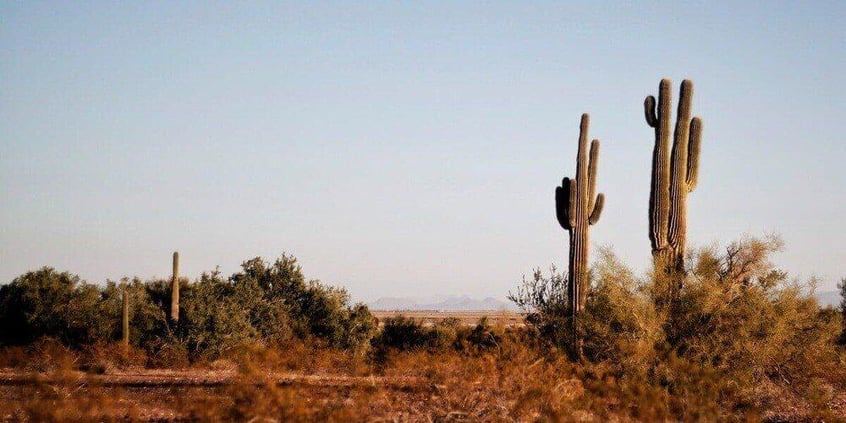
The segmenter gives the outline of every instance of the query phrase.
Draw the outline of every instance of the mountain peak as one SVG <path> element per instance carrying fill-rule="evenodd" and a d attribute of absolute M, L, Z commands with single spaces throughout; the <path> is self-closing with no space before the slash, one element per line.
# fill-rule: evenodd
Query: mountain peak
<path fill-rule="evenodd" d="M 473 298 L 467 295 L 455 295 L 451 296 L 431 298 L 409 297 L 383 297 L 367 305 L 373 310 L 394 311 L 438 310 L 442 311 L 499 311 L 506 310 L 513 311 L 517 309 L 513 304 L 491 297 L 487 297 L 481 300 Z"/>

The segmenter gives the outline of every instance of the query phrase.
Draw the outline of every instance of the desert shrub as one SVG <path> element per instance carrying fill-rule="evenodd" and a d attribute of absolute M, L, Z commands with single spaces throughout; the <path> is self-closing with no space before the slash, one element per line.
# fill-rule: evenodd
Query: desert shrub
<path fill-rule="evenodd" d="M 179 337 L 190 354 L 207 358 L 213 358 L 243 343 L 259 339 L 259 334 L 252 324 L 249 307 L 259 293 L 251 296 L 244 286 L 238 287 L 220 276 L 219 272 L 203 273 L 198 281 L 190 286 L 181 296 Z"/>
<path fill-rule="evenodd" d="M 99 338 L 104 343 L 121 340 L 122 304 L 122 298 L 124 290 L 129 297 L 129 322 L 130 344 L 150 351 L 151 347 L 174 337 L 166 315 L 170 305 L 168 298 L 166 305 L 159 294 L 162 282 L 158 280 L 143 281 L 139 278 L 122 278 L 119 282 L 107 281 L 101 292 L 100 316 L 102 320 L 101 324 L 107 328 Z"/>
<path fill-rule="evenodd" d="M 26 347 L 26 351 L 29 359 L 24 368 L 29 371 L 57 373 L 64 372 L 76 369 L 79 365 L 80 361 L 80 354 L 56 338 L 44 337 L 35 341 Z"/>
<path fill-rule="evenodd" d="M 298 318 L 302 318 L 309 334 L 316 337 L 324 339 L 334 345 L 345 347 L 348 340 L 349 321 L 351 310 L 345 305 L 349 300 L 349 296 L 345 290 L 337 288 L 324 286 L 312 281 L 307 286 L 300 296 L 293 298 L 298 304 L 292 308 L 302 314 L 292 314 Z"/>
<path fill-rule="evenodd" d="M 487 317 L 483 315 L 474 327 L 463 337 L 464 345 L 472 347 L 474 351 L 485 350 L 497 347 L 499 347 L 502 341 L 502 337 L 490 323 Z"/>
<path fill-rule="evenodd" d="M 255 311 L 251 317 L 254 327 L 263 328 L 262 338 L 279 338 L 278 325 L 270 326 L 264 325 L 267 314 L 287 317 L 286 326 L 298 337 L 312 336 L 326 341 L 332 346 L 344 348 L 357 348 L 365 344 L 376 330 L 375 320 L 363 304 L 350 305 L 350 296 L 345 290 L 325 285 L 315 280 L 306 280 L 295 258 L 284 254 L 272 264 L 267 263 L 258 257 L 242 263 L 242 271 L 230 277 L 230 282 L 237 287 L 244 289 L 260 302 L 249 309 Z"/>
<path fill-rule="evenodd" d="M 808 384 L 812 378 L 834 370 L 837 356 L 834 343 L 838 328 L 835 316 L 821 310 L 813 293 L 813 287 L 788 281 L 786 273 L 776 268 L 769 260 L 769 256 L 781 248 L 781 241 L 773 236 L 761 239 L 747 237 L 729 245 L 721 256 L 711 249 L 699 252 L 698 261 L 713 261 L 713 257 L 719 257 L 720 266 L 715 267 L 696 264 L 695 269 L 710 268 L 709 272 L 693 271 L 688 277 L 665 327 L 667 341 L 679 354 L 697 362 L 706 363 L 730 375 L 734 380 L 747 380 L 754 384 L 766 378 L 788 381 L 793 384 Z"/>
<path fill-rule="evenodd" d="M 427 332 L 425 336 L 426 340 L 426 346 L 429 351 L 445 351 L 451 348 L 456 348 L 461 339 L 466 331 L 459 318 L 451 317 L 436 322 Z"/>
<path fill-rule="evenodd" d="M 644 360 L 650 359 L 656 343 L 661 342 L 663 335 L 660 316 L 653 303 L 649 284 L 638 278 L 607 248 L 602 248 L 589 274 L 589 280 L 592 285 L 578 322 L 577 332 L 583 341 L 583 349 L 588 359 L 595 361 L 611 360 L 618 363 L 631 362 L 633 368 L 640 366 Z M 525 321 L 539 339 L 546 341 L 549 346 L 561 349 L 571 342 L 569 307 L 567 303 L 567 276 L 551 266 L 548 277 L 536 268 L 531 279 L 524 278 L 515 292 L 509 293 L 509 299 L 525 312 Z"/>
<path fill-rule="evenodd" d="M 152 282 L 144 282 L 137 278 L 130 280 L 125 278 L 119 283 L 109 281 L 102 287 L 86 283 L 70 272 L 59 272 L 51 268 L 46 267 L 23 275 L 0 288 L 0 343 L 7 345 L 26 344 L 43 337 L 52 337 L 69 346 L 80 348 L 85 345 L 115 341 L 121 338 L 122 300 L 123 290 L 127 291 L 130 298 L 130 341 L 135 345 L 146 345 L 153 341 L 167 336 L 169 330 L 162 305 L 152 301 L 149 291 Z"/>
<path fill-rule="evenodd" d="M 555 266 L 551 266 L 548 278 L 539 268 L 534 271 L 531 279 L 523 278 L 522 282 L 517 288 L 516 292 L 509 292 L 508 298 L 518 306 L 525 314 L 525 322 L 536 331 L 540 339 L 545 340 L 558 347 L 565 347 L 571 340 L 569 310 L 567 302 L 567 275 L 558 272 Z"/>
<path fill-rule="evenodd" d="M 411 318 L 401 315 L 399 316 L 385 318 L 383 326 L 380 332 L 373 340 L 373 346 L 378 350 L 392 349 L 406 351 L 421 349 L 426 345 L 429 335 L 427 330 L 418 322 Z"/>
<path fill-rule="evenodd" d="M 16 278 L 9 284 L 0 287 L 0 345 L 18 345 L 30 343 L 42 337 L 52 337 L 70 345 L 79 345 L 92 342 L 103 333 L 99 311 L 100 292 L 97 287 L 86 283 L 77 276 L 67 272 L 59 272 L 47 266 L 38 270 L 29 272 Z"/>
<path fill-rule="evenodd" d="M 445 319 L 427 327 L 411 318 L 400 315 L 386 318 L 381 331 L 372 341 L 374 353 L 371 357 L 378 363 L 384 361 L 390 353 L 422 351 L 430 353 L 443 353 L 449 351 L 461 352 L 473 354 L 501 346 L 503 328 L 493 328 L 486 317 L 482 317 L 477 324 L 471 327 L 465 327 L 459 319 L 451 318 Z"/>
<path fill-rule="evenodd" d="M 366 305 L 359 303 L 350 308 L 348 316 L 344 320 L 344 329 L 342 333 L 341 344 L 348 349 L 360 351 L 365 347 L 369 345 L 369 342 L 378 330 L 376 319 L 369 310 Z"/>
<path fill-rule="evenodd" d="M 593 361 L 611 361 L 632 370 L 642 369 L 645 363 L 654 359 L 655 346 L 664 340 L 661 323 L 662 315 L 653 305 L 647 286 L 607 248 L 602 248 L 599 252 L 599 257 L 591 273 L 594 285 L 589 292 L 584 311 L 579 321 L 579 331 L 584 340 L 583 347 L 585 355 Z"/>
<path fill-rule="evenodd" d="M 167 342 L 163 340 L 147 346 L 148 356 L 146 364 L 148 367 L 157 368 L 178 369 L 187 367 L 192 363 L 192 359 L 197 360 L 206 357 L 206 355 L 192 355 L 185 344 L 181 342 L 171 340 Z M 215 354 L 215 351 L 202 351 L 209 355 Z"/>
<path fill-rule="evenodd" d="M 203 274 L 196 283 L 181 282 L 180 321 L 176 323 L 169 320 L 171 287 L 169 280 L 159 279 L 144 281 L 137 278 L 108 281 L 101 287 L 85 283 L 78 276 L 46 267 L 23 275 L 0 287 L 0 346 L 25 345 L 43 337 L 52 337 L 73 348 L 96 343 L 107 344 L 121 339 L 122 299 L 124 291 L 130 298 L 130 343 L 147 351 L 153 359 L 161 351 L 178 351 L 177 355 L 185 353 L 195 359 L 212 359 L 243 343 L 281 344 L 295 338 L 316 338 L 332 347 L 359 350 L 366 346 L 376 330 L 376 320 L 364 304 L 351 305 L 349 295 L 345 290 L 324 285 L 315 280 L 307 281 L 295 259 L 284 254 L 271 265 L 258 258 L 243 262 L 241 271 L 226 279 L 217 272 Z"/>
<path fill-rule="evenodd" d="M 102 374 L 111 373 L 116 370 L 123 369 L 143 367 L 147 364 L 148 358 L 145 350 L 131 346 L 125 346 L 119 343 L 105 343 L 99 342 L 94 344 L 84 346 L 81 350 L 79 368 L 82 370 L 93 373 Z"/>
<path fill-rule="evenodd" d="M 720 250 L 714 246 L 689 253 L 687 274 L 668 275 L 662 271 L 638 278 L 607 250 L 602 250 L 591 271 L 591 286 L 577 332 L 583 337 L 585 360 L 600 365 L 621 384 L 664 399 L 666 416 L 684 419 L 722 419 L 725 412 L 747 413 L 757 408 L 766 408 L 778 401 L 783 390 L 819 392 L 820 380 L 832 383 L 845 376 L 835 341 L 840 331 L 837 316 L 830 310 L 821 309 L 813 295 L 813 280 L 810 285 L 789 280 L 788 275 L 773 264 L 769 258 L 783 246 L 777 237 L 744 237 Z M 512 299 L 529 312 L 527 321 L 539 336 L 558 346 L 566 338 L 566 307 L 559 305 L 566 290 L 565 277 L 554 272 L 548 278 L 535 271 L 535 278 L 524 282 Z M 768 392 L 761 387 L 781 386 Z M 679 282 L 683 288 L 674 291 Z M 621 391 L 614 395 L 629 395 Z"/>
<path fill-rule="evenodd" d="M 227 278 L 222 277 L 218 271 L 203 274 L 194 284 L 185 284 L 181 291 L 180 321 L 167 336 L 158 337 L 160 341 L 171 343 L 173 348 L 184 349 L 194 359 L 213 360 L 240 346 L 248 344 L 281 345 L 296 339 L 314 338 L 326 343 L 331 347 L 357 349 L 366 346 L 376 329 L 375 318 L 363 304 L 349 305 L 349 295 L 343 290 L 326 286 L 317 281 L 307 281 L 295 259 L 284 254 L 271 265 L 258 257 L 244 262 L 240 271 Z M 162 311 L 169 307 L 169 287 L 165 280 L 147 285 L 148 298 Z M 167 329 L 167 319 L 162 313 L 162 321 Z"/>

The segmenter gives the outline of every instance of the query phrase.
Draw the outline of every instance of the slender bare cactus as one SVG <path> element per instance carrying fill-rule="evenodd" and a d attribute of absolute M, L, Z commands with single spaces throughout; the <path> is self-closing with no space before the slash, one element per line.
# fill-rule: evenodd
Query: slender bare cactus
<path fill-rule="evenodd" d="M 173 322 L 178 322 L 179 318 L 179 289 L 180 291 L 179 282 L 179 253 L 174 251 L 173 255 L 171 289 L 171 318 Z"/>
<path fill-rule="evenodd" d="M 129 344 L 129 297 L 128 290 L 126 285 L 124 285 L 122 291 L 122 338 L 121 342 L 124 348 L 128 348 Z"/>
<path fill-rule="evenodd" d="M 604 205 L 604 194 L 596 194 L 596 183 L 599 148 L 599 140 L 594 139 L 588 148 L 589 115 L 584 113 L 581 117 L 575 180 L 565 177 L 555 193 L 557 218 L 560 225 L 569 232 L 568 302 L 572 327 L 571 356 L 577 359 L 581 357 L 581 344 L 577 332 L 576 320 L 583 308 L 587 294 L 588 282 L 589 226 L 598 222 Z"/>
<path fill-rule="evenodd" d="M 684 261 L 687 233 L 687 195 L 695 189 L 697 183 L 702 123 L 699 117 L 691 118 L 691 105 L 693 93 L 693 82 L 685 79 L 681 86 L 672 150 L 670 152 L 670 127 L 672 95 L 671 81 L 663 78 L 659 86 L 659 97 L 656 108 L 656 97 L 648 96 L 644 103 L 646 121 L 655 131 L 649 210 L 649 236 L 656 268 L 663 268 L 668 273 L 684 273 Z"/>

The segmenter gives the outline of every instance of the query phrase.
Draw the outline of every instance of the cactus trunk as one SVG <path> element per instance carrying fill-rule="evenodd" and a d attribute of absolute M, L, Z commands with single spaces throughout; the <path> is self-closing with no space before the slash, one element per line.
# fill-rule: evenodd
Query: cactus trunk
<path fill-rule="evenodd" d="M 124 285 L 122 292 L 122 338 L 121 342 L 125 349 L 129 346 L 129 301 L 128 290 Z"/>
<path fill-rule="evenodd" d="M 179 318 L 179 296 L 180 292 L 179 281 L 179 253 L 174 251 L 173 255 L 171 289 L 171 318 L 173 322 L 178 322 Z"/>
<path fill-rule="evenodd" d="M 578 316 L 583 309 L 588 287 L 589 226 L 598 222 L 604 205 L 604 194 L 595 194 L 599 147 L 599 140 L 593 140 L 588 151 L 588 139 L 589 117 L 586 113 L 581 118 L 575 179 L 564 178 L 561 186 L 556 188 L 556 214 L 560 225 L 569 232 L 568 295 L 568 304 L 571 329 L 570 354 L 573 359 L 581 359 L 581 344 L 577 323 Z"/>
<path fill-rule="evenodd" d="M 687 238 L 687 195 L 694 190 L 698 179 L 698 169 L 702 123 L 699 117 L 691 118 L 691 107 L 693 91 L 693 84 L 689 79 L 682 82 L 672 146 L 670 144 L 672 89 L 670 79 L 663 79 L 659 86 L 659 96 L 657 104 L 654 96 L 648 96 L 644 104 L 646 121 L 655 130 L 649 210 L 649 236 L 656 268 L 663 269 L 667 273 L 684 274 L 685 270 L 684 260 Z"/>

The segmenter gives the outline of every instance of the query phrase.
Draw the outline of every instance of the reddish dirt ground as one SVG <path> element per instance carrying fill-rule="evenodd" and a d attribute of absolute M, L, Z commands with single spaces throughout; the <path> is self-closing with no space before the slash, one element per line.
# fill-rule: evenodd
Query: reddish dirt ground
<path fill-rule="evenodd" d="M 351 419 L 366 416 L 369 421 L 510 421 L 501 404 L 466 404 L 468 409 L 480 410 L 475 415 L 440 406 L 438 399 L 448 387 L 424 379 L 412 377 L 359 376 L 324 374 L 268 373 L 254 379 L 242 379 L 234 369 L 224 370 L 195 369 L 189 370 L 156 370 L 144 369 L 115 371 L 109 374 L 91 374 L 69 371 L 46 374 L 0 369 L 0 421 L 221 421 L 242 420 L 236 416 L 214 414 L 219 410 L 235 409 L 240 395 L 263 397 L 256 403 L 271 402 L 276 407 L 298 407 L 308 410 L 306 419 L 345 421 L 344 414 L 336 411 L 346 409 Z M 789 405 L 792 401 L 786 401 L 782 410 L 766 410 L 758 417 L 771 422 L 814 421 L 806 419 L 809 410 Z M 835 415 L 846 421 L 846 392 L 838 392 L 830 405 Z M 588 413 L 581 413 L 578 418 L 584 421 L 599 421 Z M 335 413 L 327 415 L 315 410 L 328 410 Z M 302 414 L 297 414 L 292 420 L 303 420 Z M 248 409 L 252 412 L 255 402 L 251 402 Z M 263 396 L 272 391 L 273 398 Z"/>
<path fill-rule="evenodd" d="M 85 420 L 126 419 L 148 421 L 207 420 L 208 416 L 204 416 L 188 403 L 199 404 L 205 403 L 220 404 L 232 401 L 232 390 L 241 388 L 250 383 L 239 379 L 235 370 L 151 370 L 123 371 L 107 375 L 95 375 L 78 372 L 65 372 L 57 374 L 26 373 L 0 369 L 0 421 L 15 421 L 26 419 L 38 422 L 38 407 L 90 407 L 82 416 Z M 403 401 L 415 402 L 425 400 L 433 387 L 413 378 L 331 375 L 308 375 L 289 373 L 268 374 L 254 382 L 257 389 L 263 389 L 269 384 L 275 384 L 279 391 L 290 395 L 308 406 L 323 407 L 332 403 L 347 404 L 357 400 L 358 394 L 376 390 L 406 397 Z M 66 415 L 72 419 L 79 418 L 71 411 Z"/>

